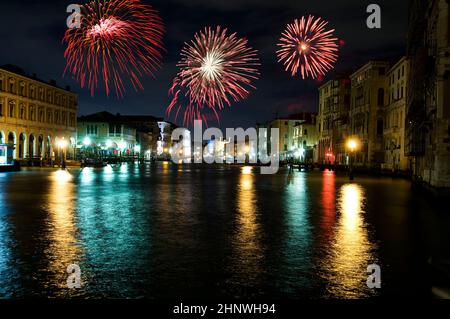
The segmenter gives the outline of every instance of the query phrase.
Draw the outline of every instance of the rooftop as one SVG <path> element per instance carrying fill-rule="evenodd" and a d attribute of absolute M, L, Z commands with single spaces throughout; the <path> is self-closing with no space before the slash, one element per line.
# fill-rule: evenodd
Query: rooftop
<path fill-rule="evenodd" d="M 76 93 L 72 92 L 70 86 L 61 87 L 57 85 L 56 81 L 54 80 L 45 81 L 37 77 L 37 75 L 35 74 L 30 75 L 26 73 L 23 69 L 18 66 L 9 64 L 5 64 L 7 65 L 0 65 L 0 69 L 29 79 L 40 82 L 46 85 L 52 86 L 61 90 L 67 91 L 72 93 L 74 94 Z"/>

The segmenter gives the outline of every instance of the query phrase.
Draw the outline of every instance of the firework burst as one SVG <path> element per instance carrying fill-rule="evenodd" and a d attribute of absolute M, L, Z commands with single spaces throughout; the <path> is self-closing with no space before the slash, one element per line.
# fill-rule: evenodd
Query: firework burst
<path fill-rule="evenodd" d="M 337 39 L 333 35 L 334 30 L 325 30 L 328 22 L 310 15 L 308 18 L 303 17 L 299 20 L 296 19 L 292 24 L 288 24 L 286 29 L 283 33 L 278 46 L 281 47 L 277 52 L 278 58 L 278 62 L 282 62 L 285 66 L 285 70 L 290 72 L 294 77 L 299 71 L 303 79 L 309 76 L 314 79 L 324 75 L 333 68 L 338 56 L 338 48 Z"/>
<path fill-rule="evenodd" d="M 175 109 L 177 118 L 180 110 L 184 109 L 183 124 L 191 123 L 197 119 L 207 122 L 208 117 L 206 113 L 209 111 L 213 113 L 216 119 L 219 120 L 218 111 L 222 109 L 227 105 L 231 106 L 232 102 L 237 102 L 243 100 L 250 94 L 250 90 L 256 88 L 252 85 L 252 81 L 257 79 L 259 75 L 257 67 L 259 63 L 256 50 L 249 47 L 246 39 L 237 37 L 236 33 L 228 34 L 227 30 L 219 26 L 215 29 L 207 28 L 195 34 L 194 39 L 189 43 L 185 43 L 181 53 L 181 60 L 177 65 L 180 69 L 173 81 L 173 84 L 169 92 L 174 97 L 167 110 L 168 115 Z M 182 100 L 186 101 L 185 105 Z"/>
<path fill-rule="evenodd" d="M 163 22 L 156 11 L 151 6 L 143 4 L 138 0 L 95 0 L 81 6 L 81 28 L 67 29 L 63 41 L 67 46 L 65 51 L 66 65 L 64 74 L 71 73 L 74 77 L 83 87 L 87 86 L 90 90 L 92 96 L 99 83 L 99 78 L 103 79 L 108 96 L 113 87 L 118 97 L 123 97 L 125 90 L 125 83 L 128 78 L 135 90 L 143 89 L 140 79 L 144 74 L 154 76 L 154 72 L 161 66 L 161 52 L 163 48 L 162 40 L 164 32 Z"/>

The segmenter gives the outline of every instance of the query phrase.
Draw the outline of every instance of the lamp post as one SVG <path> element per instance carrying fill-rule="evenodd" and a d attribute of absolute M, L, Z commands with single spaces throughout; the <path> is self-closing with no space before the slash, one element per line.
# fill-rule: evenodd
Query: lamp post
<path fill-rule="evenodd" d="M 358 146 L 358 143 L 356 139 L 349 139 L 347 143 L 347 147 L 349 151 L 349 178 L 350 180 L 354 180 L 353 163 L 353 157 L 356 150 Z"/>
<path fill-rule="evenodd" d="M 62 139 L 58 140 L 58 143 L 57 143 L 60 150 L 60 157 L 61 155 L 60 163 L 60 167 L 61 169 L 65 169 L 66 167 L 66 149 L 68 145 L 68 143 L 65 139 L 64 136 Z"/>

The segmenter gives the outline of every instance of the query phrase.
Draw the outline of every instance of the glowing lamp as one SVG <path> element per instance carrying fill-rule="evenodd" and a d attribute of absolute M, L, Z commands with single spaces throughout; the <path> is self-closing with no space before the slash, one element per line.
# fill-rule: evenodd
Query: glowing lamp
<path fill-rule="evenodd" d="M 83 141 L 83 143 L 86 147 L 87 146 L 91 145 L 92 142 L 90 138 L 89 137 L 85 137 Z"/>

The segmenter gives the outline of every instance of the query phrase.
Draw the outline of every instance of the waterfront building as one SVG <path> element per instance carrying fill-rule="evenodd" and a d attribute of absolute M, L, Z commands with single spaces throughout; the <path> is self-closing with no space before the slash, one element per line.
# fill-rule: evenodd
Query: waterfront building
<path fill-rule="evenodd" d="M 450 188 L 450 45 L 449 2 L 444 0 L 412 0 L 410 4 L 409 16 L 408 55 L 411 61 L 411 70 L 409 74 L 409 88 L 407 98 L 406 136 L 406 151 L 411 161 L 411 165 L 415 179 L 436 188 Z"/>
<path fill-rule="evenodd" d="M 273 156 L 279 156 L 281 161 L 286 161 L 295 158 L 299 161 L 301 156 L 305 161 L 306 157 L 306 154 L 311 154 L 310 157 L 313 158 L 314 151 L 317 146 L 317 113 L 301 113 L 275 119 L 263 124 L 257 124 L 258 131 L 261 128 L 267 128 L 268 135 L 267 142 L 267 147 L 265 144 L 262 150 L 260 144 L 259 147 L 258 152 L 261 159 L 261 154 L 270 154 Z M 271 129 L 278 128 L 279 130 L 279 154 L 271 154 L 270 144 L 271 144 Z"/>
<path fill-rule="evenodd" d="M 348 136 L 349 128 L 350 92 L 350 81 L 349 77 L 342 75 L 323 84 L 319 89 L 319 108 L 317 124 L 318 138 L 318 162 L 322 164 L 346 164 L 346 155 L 345 142 Z"/>
<path fill-rule="evenodd" d="M 76 138 L 76 132 L 77 94 L 71 91 L 69 87 L 64 88 L 58 87 L 55 81 L 45 82 L 39 79 L 34 75 L 30 76 L 18 67 L 8 65 L 0 68 L 0 144 L 4 143 L 14 146 L 11 156 L 14 159 L 29 162 L 36 158 L 50 160 L 58 158 L 63 152 L 67 158 L 72 158 L 75 152 Z M 65 149 L 61 149 L 63 144 Z"/>
<path fill-rule="evenodd" d="M 132 128 L 136 129 L 136 142 L 138 146 L 139 152 L 145 159 L 150 159 L 156 156 L 157 152 L 158 145 L 158 141 L 160 137 L 160 128 L 158 124 L 164 120 L 157 117 L 146 115 L 118 115 L 121 121 Z"/>
<path fill-rule="evenodd" d="M 393 171 L 406 171 L 409 169 L 408 160 L 405 150 L 405 121 L 406 107 L 407 81 L 409 73 L 409 61 L 406 57 L 402 57 L 387 73 L 388 81 L 388 104 L 385 111 L 384 132 L 384 143 L 385 161 L 381 168 Z"/>
<path fill-rule="evenodd" d="M 162 120 L 157 122 L 157 123 L 159 130 L 159 135 L 157 141 L 157 157 L 165 159 L 169 159 L 170 157 L 170 151 L 173 145 L 172 140 L 172 133 L 177 127 L 175 124 Z"/>
<path fill-rule="evenodd" d="M 390 66 L 390 61 L 370 61 L 350 76 L 351 82 L 351 99 L 349 115 L 350 121 L 350 126 L 349 137 L 356 138 L 359 142 L 357 153 L 355 155 L 355 165 L 371 168 L 380 168 L 385 161 L 384 146 L 384 125 L 385 111 L 388 100 L 386 92 L 387 82 L 387 76 Z"/>
<path fill-rule="evenodd" d="M 93 150 L 96 153 L 102 155 L 129 155 L 135 152 L 136 140 L 136 129 L 127 124 L 121 117 L 120 115 L 114 115 L 108 112 L 100 112 L 85 116 L 78 117 L 78 129 L 77 127 L 78 141 L 77 148 L 81 152 Z"/>

